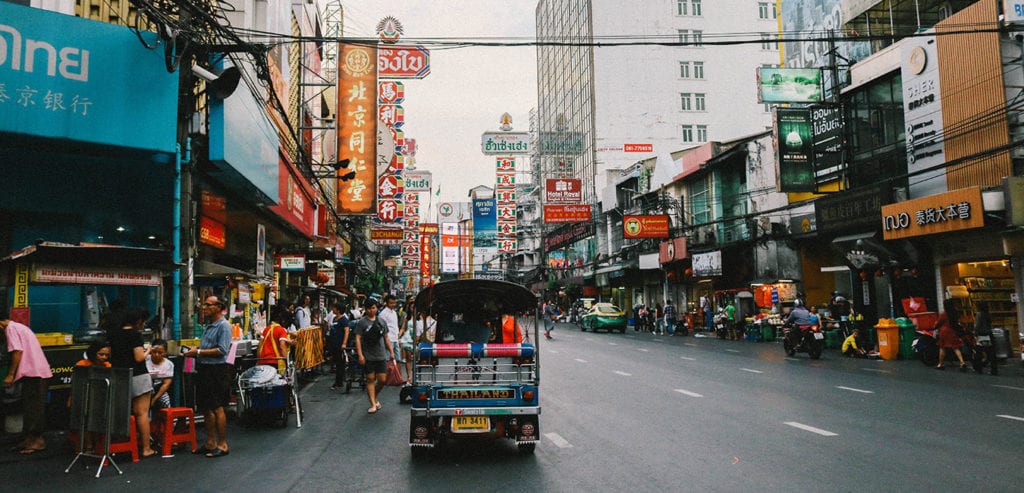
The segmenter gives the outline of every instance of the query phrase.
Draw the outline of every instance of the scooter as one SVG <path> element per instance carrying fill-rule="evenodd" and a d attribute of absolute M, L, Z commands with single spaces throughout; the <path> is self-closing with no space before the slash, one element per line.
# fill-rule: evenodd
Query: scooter
<path fill-rule="evenodd" d="M 714 318 L 714 323 L 716 335 L 721 339 L 725 339 L 729 338 L 729 328 L 730 322 L 726 313 L 724 312 L 719 312 Z"/>
<path fill-rule="evenodd" d="M 788 356 L 793 356 L 798 352 L 807 352 L 811 359 L 820 359 L 825 344 L 824 335 L 819 325 L 801 325 L 797 326 L 790 324 L 783 325 L 783 346 Z"/>

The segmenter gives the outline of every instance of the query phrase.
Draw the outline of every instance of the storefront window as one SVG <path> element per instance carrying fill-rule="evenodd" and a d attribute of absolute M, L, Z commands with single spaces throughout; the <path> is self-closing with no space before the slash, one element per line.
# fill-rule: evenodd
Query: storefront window
<path fill-rule="evenodd" d="M 906 169 L 905 135 L 902 98 L 902 80 L 900 74 L 894 74 L 858 90 L 846 101 L 846 115 L 849 143 L 852 159 L 848 172 L 850 186 L 854 187 L 876 183 L 879 176 L 901 176 Z M 894 183 L 895 186 L 905 186 L 905 183 Z"/>

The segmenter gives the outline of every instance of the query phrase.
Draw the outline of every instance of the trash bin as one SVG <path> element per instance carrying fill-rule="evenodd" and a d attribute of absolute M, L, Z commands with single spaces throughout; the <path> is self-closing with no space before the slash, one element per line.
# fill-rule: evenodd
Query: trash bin
<path fill-rule="evenodd" d="M 837 329 L 825 331 L 825 347 L 829 349 L 837 349 L 841 347 L 842 341 L 841 331 Z"/>
<path fill-rule="evenodd" d="M 775 339 L 775 333 L 774 328 L 771 324 L 765 323 L 760 324 L 761 329 L 762 337 L 765 342 L 773 342 Z"/>
<path fill-rule="evenodd" d="M 916 337 L 916 331 L 917 327 L 909 318 L 900 318 L 896 320 L 899 333 L 898 358 L 906 360 L 914 359 L 916 355 L 913 349 L 913 342 Z"/>
<path fill-rule="evenodd" d="M 886 323 L 885 325 L 881 324 L 874 326 L 877 332 L 878 348 L 879 353 L 882 359 L 887 360 L 897 360 L 899 352 L 899 327 L 894 323 Z"/>
<path fill-rule="evenodd" d="M 992 342 L 995 348 L 995 354 L 997 359 L 1008 359 L 1010 356 L 1010 352 L 1009 333 L 1005 330 L 1001 328 L 992 328 Z"/>

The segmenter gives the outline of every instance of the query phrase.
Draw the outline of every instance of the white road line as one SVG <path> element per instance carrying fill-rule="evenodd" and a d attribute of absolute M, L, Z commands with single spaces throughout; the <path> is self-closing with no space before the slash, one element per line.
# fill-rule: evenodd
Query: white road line
<path fill-rule="evenodd" d="M 690 361 L 696 361 L 696 358 L 681 356 L 680 359 Z"/>
<path fill-rule="evenodd" d="M 682 389 L 674 389 L 676 393 L 677 392 L 688 396 L 695 397 L 704 397 L 701 394 L 690 391 L 689 391 Z"/>
<path fill-rule="evenodd" d="M 794 361 L 799 361 L 799 359 L 797 358 L 790 357 L 786 357 L 785 360 Z"/>
<path fill-rule="evenodd" d="M 608 344 L 612 346 L 617 346 L 618 344 L 614 342 L 609 342 Z"/>
<path fill-rule="evenodd" d="M 800 429 L 821 435 L 829 437 L 833 436 L 837 436 L 837 434 L 829 431 L 817 428 L 807 425 L 796 422 L 785 422 L 784 424 Z"/>
<path fill-rule="evenodd" d="M 871 368 L 861 368 L 862 370 L 880 373 L 891 373 L 890 371 L 886 370 L 877 369 Z"/>
<path fill-rule="evenodd" d="M 873 394 L 874 392 L 872 391 L 859 389 L 850 387 L 842 386 L 837 386 L 836 388 L 855 392 L 869 394 Z"/>
<path fill-rule="evenodd" d="M 583 359 L 576 358 L 575 361 L 581 363 L 587 363 L 587 361 Z"/>
<path fill-rule="evenodd" d="M 726 349 L 727 352 L 738 353 L 742 352 L 741 351 L 733 349 Z"/>
<path fill-rule="evenodd" d="M 644 352 L 649 352 L 649 350 L 645 348 L 635 348 L 639 351 Z"/>
<path fill-rule="evenodd" d="M 1000 385 L 993 384 L 992 386 L 994 387 L 1003 388 L 1007 389 L 1024 391 L 1024 388 L 1016 387 L 1012 386 Z"/>
<path fill-rule="evenodd" d="M 557 447 L 562 448 L 569 448 L 574 447 L 569 442 L 556 433 L 546 433 L 545 436 L 554 443 Z"/>
<path fill-rule="evenodd" d="M 696 347 L 697 347 L 697 344 L 691 343 L 684 343 L 685 346 Z"/>
<path fill-rule="evenodd" d="M 764 372 L 762 371 L 752 369 L 744 368 L 740 368 L 741 371 L 743 371 L 757 374 L 761 374 Z"/>
<path fill-rule="evenodd" d="M 554 354 L 558 354 L 560 353 L 556 350 L 548 350 L 549 353 Z"/>
<path fill-rule="evenodd" d="M 1024 417 L 1020 417 L 1008 415 L 997 415 L 997 417 L 999 417 L 1007 419 L 1022 421 L 1024 421 Z"/>
<path fill-rule="evenodd" d="M 613 373 L 623 376 L 633 376 L 629 373 L 620 371 L 614 371 Z"/>

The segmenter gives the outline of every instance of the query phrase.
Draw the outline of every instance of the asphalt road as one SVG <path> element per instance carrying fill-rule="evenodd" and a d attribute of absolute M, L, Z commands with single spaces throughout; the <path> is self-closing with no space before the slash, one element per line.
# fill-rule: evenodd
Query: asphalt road
<path fill-rule="evenodd" d="M 180 490 L 189 491 L 802 491 L 1020 491 L 1024 478 L 1024 372 L 1016 360 L 1003 367 L 1001 376 L 931 370 L 915 361 L 847 360 L 831 349 L 817 362 L 802 354 L 787 359 L 780 344 L 641 334 L 581 333 L 574 325 L 560 324 L 552 341 L 541 341 L 541 442 L 534 455 L 521 455 L 510 441 L 460 442 L 415 461 L 407 448 L 408 407 L 398 404 L 396 389 L 385 390 L 383 411 L 367 416 L 368 403 L 362 393 L 346 395 L 328 390 L 332 376 L 322 376 L 301 391 L 306 416 L 302 428 L 244 429 L 232 422 L 229 433 L 232 455 L 214 460 L 179 453 L 176 457 L 122 464 L 124 476 L 107 470 L 99 480 L 92 477 L 95 470 L 76 467 L 67 475 L 63 472 L 73 455 L 52 436 L 46 453 L 26 459 L 4 451 L 0 457 L 0 491 L 38 491 L 42 488 L 66 491 Z"/>

